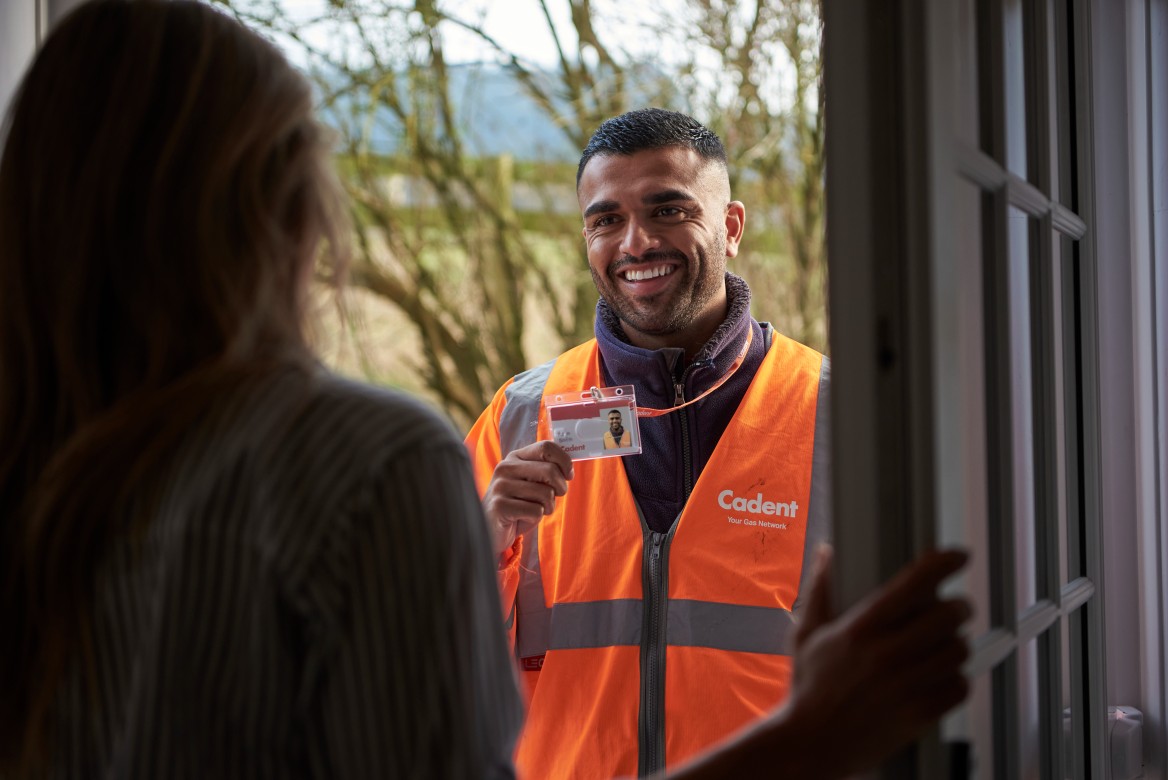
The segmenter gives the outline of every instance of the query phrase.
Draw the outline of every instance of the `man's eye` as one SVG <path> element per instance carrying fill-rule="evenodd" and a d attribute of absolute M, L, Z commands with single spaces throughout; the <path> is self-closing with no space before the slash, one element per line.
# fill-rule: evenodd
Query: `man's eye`
<path fill-rule="evenodd" d="M 682 210 L 680 208 L 673 206 L 665 206 L 657 210 L 657 215 L 667 217 L 676 216 L 682 214 Z"/>
<path fill-rule="evenodd" d="M 604 227 L 613 224 L 615 217 L 611 215 L 607 215 L 597 218 L 593 223 L 593 228 Z"/>

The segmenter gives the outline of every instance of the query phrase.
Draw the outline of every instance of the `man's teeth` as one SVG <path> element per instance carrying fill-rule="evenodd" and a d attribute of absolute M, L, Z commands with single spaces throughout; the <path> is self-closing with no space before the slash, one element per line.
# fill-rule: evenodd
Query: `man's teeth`
<path fill-rule="evenodd" d="M 671 265 L 663 265 L 658 267 L 642 270 L 629 270 L 624 273 L 626 280 L 631 281 L 643 281 L 672 273 L 674 269 Z"/>

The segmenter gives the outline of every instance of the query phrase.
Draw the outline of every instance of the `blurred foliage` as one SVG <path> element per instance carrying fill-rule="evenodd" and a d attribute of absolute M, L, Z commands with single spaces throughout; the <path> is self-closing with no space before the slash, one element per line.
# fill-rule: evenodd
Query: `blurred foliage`
<path fill-rule="evenodd" d="M 595 299 L 574 204 L 575 164 L 474 153 L 470 128 L 459 115 L 455 81 L 446 42 L 453 32 L 478 40 L 495 58 L 480 67 L 504 69 L 574 149 L 582 149 L 598 123 L 632 108 L 657 104 L 688 112 L 720 134 L 728 148 L 734 197 L 747 203 L 747 237 L 732 269 L 752 282 L 755 315 L 816 348 L 824 349 L 823 144 L 819 5 L 817 0 L 680 0 L 647 9 L 638 34 L 656 42 L 654 50 L 630 51 L 616 43 L 609 24 L 625 6 L 594 0 L 533 0 L 559 64 L 541 68 L 489 35 L 472 0 L 322 0 L 307 18 L 285 0 L 218 0 L 246 24 L 275 39 L 308 74 L 319 92 L 321 113 L 339 134 L 338 168 L 353 204 L 355 236 L 346 337 L 355 343 L 356 365 L 367 377 L 426 392 L 462 426 L 468 426 L 506 378 L 590 337 Z M 365 333 L 362 310 L 386 302 L 396 312 Z M 518 209 L 513 205 L 518 186 L 544 206 Z M 568 28 L 551 22 L 562 11 L 570 21 Z"/>

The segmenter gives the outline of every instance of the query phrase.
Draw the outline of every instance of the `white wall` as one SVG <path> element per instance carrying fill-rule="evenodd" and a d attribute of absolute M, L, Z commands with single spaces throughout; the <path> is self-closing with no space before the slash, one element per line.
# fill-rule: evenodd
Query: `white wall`
<path fill-rule="evenodd" d="M 1129 181 L 1129 112 L 1127 83 L 1126 18 L 1122 5 L 1095 2 L 1092 27 L 1095 134 L 1096 223 L 1093 238 L 1098 260 L 1100 402 L 1103 481 L 1102 508 L 1104 547 L 1109 705 L 1133 704 L 1138 694 L 1139 645 L 1129 638 L 1138 635 L 1138 582 L 1133 566 L 1136 550 L 1135 501 L 1131 481 L 1134 466 L 1133 345 L 1131 312 L 1132 208 Z"/>
<path fill-rule="evenodd" d="M 35 50 L 38 37 L 38 25 L 44 17 L 45 9 L 39 0 L 8 0 L 0 4 L 0 111 L 6 112 L 10 100 Z"/>
<path fill-rule="evenodd" d="M 1132 569 L 1137 572 L 1139 641 L 1140 660 L 1138 690 L 1145 719 L 1145 780 L 1168 779 L 1168 693 L 1165 688 L 1168 670 L 1165 665 L 1166 633 L 1166 533 L 1164 525 L 1168 518 L 1168 375 L 1168 264 L 1165 247 L 1168 240 L 1168 216 L 1165 212 L 1168 171 L 1163 141 L 1168 125 L 1168 0 L 1128 0 L 1128 95 L 1130 127 L 1131 251 L 1131 324 L 1133 335 L 1134 393 L 1132 399 L 1134 422 L 1134 469 L 1132 490 L 1136 507 L 1137 552 Z"/>
<path fill-rule="evenodd" d="M 1168 0 L 1127 0 L 1123 4 L 1102 0 L 1094 3 L 1092 46 L 1094 60 L 1096 201 L 1098 212 L 1094 239 L 1098 255 L 1100 375 L 1105 556 L 1106 640 L 1108 705 L 1133 705 L 1144 712 L 1145 780 L 1168 779 L 1165 722 L 1165 559 L 1164 499 L 1168 443 L 1164 434 L 1166 368 L 1168 364 L 1168 333 L 1164 329 L 1166 300 L 1163 292 L 1168 269 L 1164 247 L 1168 234 L 1163 208 L 1168 176 L 1163 145 L 1168 97 L 1162 68 L 1168 60 Z"/>
<path fill-rule="evenodd" d="M 0 112 L 6 112 L 9 103 L 38 45 L 52 25 L 85 0 L 0 0 Z"/>

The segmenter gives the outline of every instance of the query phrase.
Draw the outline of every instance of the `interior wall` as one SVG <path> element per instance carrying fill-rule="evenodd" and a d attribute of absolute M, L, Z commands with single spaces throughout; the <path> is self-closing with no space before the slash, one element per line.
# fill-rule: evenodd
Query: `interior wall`
<path fill-rule="evenodd" d="M 6 113 L 9 102 L 36 48 L 39 14 L 42 8 L 38 0 L 8 0 L 0 4 L 0 111 Z"/>
<path fill-rule="evenodd" d="M 48 29 L 84 0 L 0 0 L 0 112 L 6 112 L 9 103 L 33 55 Z"/>
<path fill-rule="evenodd" d="M 1168 238 L 1168 213 L 1164 212 L 1168 183 L 1168 157 L 1163 146 L 1168 120 L 1168 0 L 1129 0 L 1128 41 L 1129 101 L 1131 105 L 1132 243 L 1132 319 L 1135 338 L 1135 394 L 1134 399 L 1136 464 L 1134 493 L 1138 508 L 1139 619 L 1141 630 L 1140 691 L 1144 716 L 1145 780 L 1164 780 L 1168 775 L 1168 700 L 1165 649 L 1168 644 L 1165 619 L 1168 546 L 1164 525 L 1168 518 L 1168 406 L 1166 399 L 1168 360 L 1168 278 L 1165 243 Z"/>
<path fill-rule="evenodd" d="M 1096 220 L 1093 231 L 1099 271 L 1097 279 L 1100 413 L 1102 484 L 1102 519 L 1104 530 L 1104 579 L 1108 705 L 1134 704 L 1139 698 L 1139 582 L 1133 563 L 1137 558 L 1136 509 L 1133 480 L 1135 419 L 1133 411 L 1134 381 L 1132 310 L 1132 209 L 1129 173 L 1130 136 L 1126 53 L 1128 9 L 1117 3 L 1095 2 L 1092 17 L 1092 40 L 1095 150 Z"/>

